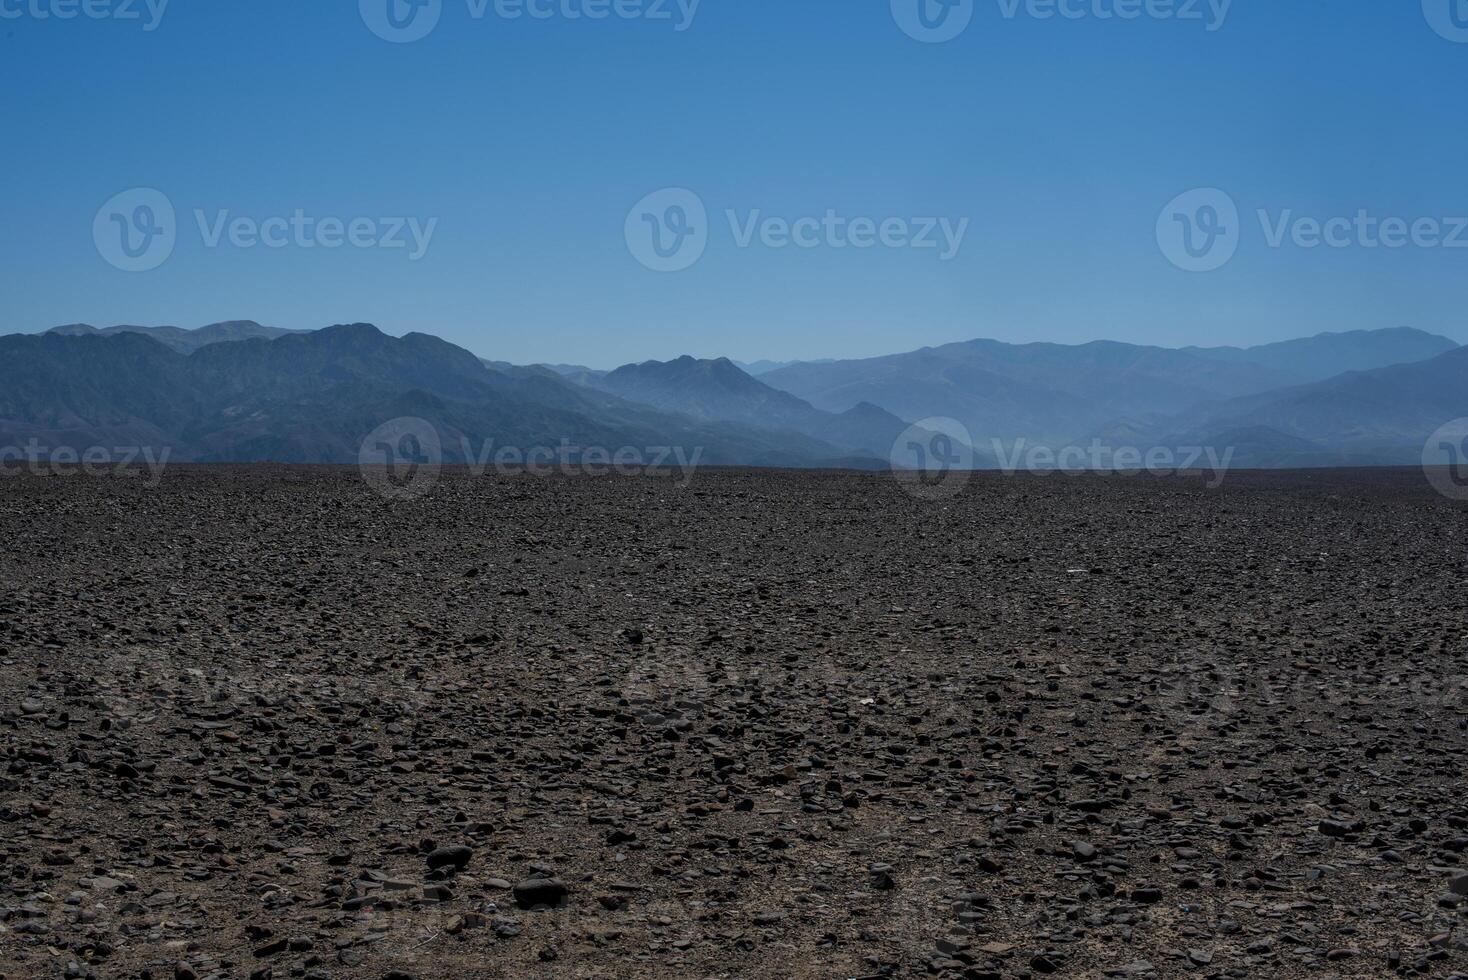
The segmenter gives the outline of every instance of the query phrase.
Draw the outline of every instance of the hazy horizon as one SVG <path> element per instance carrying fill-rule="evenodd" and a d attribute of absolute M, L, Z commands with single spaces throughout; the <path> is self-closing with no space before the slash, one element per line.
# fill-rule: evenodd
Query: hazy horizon
<path fill-rule="evenodd" d="M 974 341 L 994 341 L 1013 344 L 1054 344 L 1070 347 L 1102 342 L 1136 343 L 1115 337 L 1099 337 L 1058 342 L 1047 338 L 1009 339 L 993 335 L 976 334 L 947 340 L 914 344 L 909 347 L 851 353 L 820 354 L 806 358 L 769 356 L 757 353 L 747 356 L 722 350 L 705 351 L 679 350 L 660 355 L 634 356 L 612 362 L 596 363 L 565 357 L 543 357 L 524 360 L 515 360 L 462 344 L 458 345 L 487 360 L 527 365 L 574 365 L 597 370 L 610 370 L 630 364 L 638 364 L 650 361 L 665 362 L 687 355 L 703 361 L 724 358 L 740 364 L 756 364 L 763 361 L 782 362 L 829 360 L 861 360 Z M 298 326 L 260 321 L 249 317 L 232 317 L 189 326 L 175 322 L 152 324 L 128 323 L 97 323 L 78 320 L 65 322 L 34 330 L 0 331 L 0 336 L 10 333 L 39 334 L 61 327 L 83 324 L 101 329 L 119 326 L 152 328 L 169 327 L 191 330 L 223 322 L 256 322 L 264 326 L 296 331 L 309 331 L 353 323 L 369 323 L 391 336 L 400 337 L 407 333 L 433 333 L 418 329 L 392 330 L 370 320 L 339 321 L 317 326 Z M 1233 343 L 1225 339 L 1178 347 L 1253 347 L 1329 334 L 1359 332 L 1342 330 L 1322 330 L 1248 343 Z M 1429 334 L 1437 334 L 1463 346 L 1463 338 L 1447 332 L 1424 330 Z M 1388 327 L 1364 328 L 1360 330 L 1421 329 L 1404 324 Z M 1138 344 L 1138 346 L 1173 347 L 1165 344 Z"/>

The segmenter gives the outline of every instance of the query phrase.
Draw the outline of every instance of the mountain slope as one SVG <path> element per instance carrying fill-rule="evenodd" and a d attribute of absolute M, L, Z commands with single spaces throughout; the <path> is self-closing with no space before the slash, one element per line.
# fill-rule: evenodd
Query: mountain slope
<path fill-rule="evenodd" d="M 1221 444 L 1231 431 L 1267 429 L 1286 439 L 1304 440 L 1319 448 L 1316 457 L 1324 461 L 1411 464 L 1419 461 L 1421 449 L 1431 434 L 1448 422 L 1468 416 L 1468 349 L 1460 347 L 1427 361 L 1344 374 L 1324 381 L 1203 407 L 1170 420 L 1161 441 Z"/>
<path fill-rule="evenodd" d="M 439 338 L 417 333 L 394 339 L 365 323 L 247 338 L 259 326 L 243 321 L 188 335 L 245 338 L 204 344 L 185 354 L 161 341 L 159 330 L 64 328 L 44 334 L 0 337 L 0 446 L 169 447 L 175 460 L 354 462 L 362 438 L 383 421 L 406 415 L 424 418 L 440 430 L 446 462 L 477 460 L 487 447 L 701 447 L 705 463 L 784 466 L 878 465 L 907 426 L 902 418 L 955 417 L 969 428 L 980 466 L 992 458 L 990 441 L 1146 447 L 1208 446 L 1235 450 L 1235 466 L 1414 464 L 1428 435 L 1451 420 L 1468 417 L 1468 348 L 1453 347 L 1427 360 L 1354 371 L 1306 384 L 1277 383 L 1292 373 L 1452 345 L 1416 330 L 1330 335 L 1261 348 L 1176 351 L 1105 342 L 1076 346 L 976 341 L 861 361 L 797 364 L 757 380 L 726 359 L 651 362 L 566 377 L 551 367 L 487 362 Z M 815 404 L 789 389 L 812 389 Z"/>
<path fill-rule="evenodd" d="M 0 444 L 85 447 L 168 446 L 174 460 L 354 463 L 362 437 L 384 421 L 404 415 L 420 416 L 439 429 L 446 462 L 463 462 L 482 454 L 484 447 L 633 447 L 678 446 L 704 449 L 703 462 L 760 465 L 813 465 L 842 457 L 840 448 L 806 436 L 723 422 L 705 423 L 576 386 L 540 369 L 489 370 L 469 352 L 422 333 L 392 339 L 369 325 L 355 324 L 301 334 L 206 346 L 185 356 L 144 335 L 125 330 L 106 336 L 53 334 L 0 337 L 0 358 L 15 381 L 0 388 Z"/>
<path fill-rule="evenodd" d="M 833 363 L 834 359 L 824 358 L 807 362 L 797 361 L 785 361 L 759 360 L 752 362 L 732 361 L 735 365 L 753 377 L 758 377 L 769 372 L 803 363 L 826 364 Z"/>
<path fill-rule="evenodd" d="M 1221 361 L 1253 364 L 1273 370 L 1293 379 L 1295 383 L 1310 383 L 1352 371 L 1364 371 L 1386 366 L 1424 361 L 1456 349 L 1459 345 L 1447 338 L 1411 328 L 1402 327 L 1369 331 L 1363 330 L 1341 333 L 1324 333 L 1311 337 L 1246 348 L 1231 347 L 1183 348 L 1186 352 Z"/>
<path fill-rule="evenodd" d="M 905 418 L 952 417 L 967 426 L 977 442 L 1024 438 L 1033 443 L 1063 444 L 1118 417 L 1150 418 L 1174 413 L 1208 397 L 1219 398 L 1266 390 L 1281 383 L 1275 373 L 1254 366 L 1222 364 L 1175 351 L 1107 342 L 1071 347 L 1053 344 L 1010 345 L 986 339 L 884 357 L 819 365 L 802 364 L 764 374 L 760 380 L 797 395 L 826 411 L 843 411 L 865 401 Z"/>
<path fill-rule="evenodd" d="M 1323 364 L 1395 358 L 1414 351 L 1438 350 L 1452 342 L 1416 332 L 1384 331 L 1366 334 L 1328 335 L 1301 342 L 1233 353 L 1226 349 L 1176 350 L 1103 341 L 1073 346 L 1043 343 L 1014 345 L 991 340 L 976 340 L 883 357 L 823 364 L 803 363 L 766 373 L 759 379 L 829 411 L 843 411 L 863 401 L 908 419 L 945 415 L 964 423 L 980 446 L 992 439 L 1056 445 L 1085 441 L 1094 433 L 1122 428 L 1149 429 L 1171 417 L 1210 403 L 1261 394 L 1299 384 L 1311 360 Z"/>
<path fill-rule="evenodd" d="M 842 414 L 821 411 L 792 394 L 771 387 L 747 374 L 728 359 L 700 360 L 687 356 L 670 361 L 626 365 L 604 375 L 580 377 L 581 384 L 633 401 L 707 421 L 733 422 L 767 429 L 792 430 L 846 449 L 886 458 L 895 439 L 908 425 L 901 419 L 870 404 L 857 405 Z"/>

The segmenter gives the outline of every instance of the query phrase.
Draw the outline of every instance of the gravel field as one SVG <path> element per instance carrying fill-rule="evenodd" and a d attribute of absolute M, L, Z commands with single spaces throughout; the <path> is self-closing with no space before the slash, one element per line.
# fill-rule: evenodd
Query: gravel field
<path fill-rule="evenodd" d="M 352 468 L 173 467 L 157 487 L 116 475 L 0 478 L 0 976 L 17 977 L 287 978 L 672 977 L 1451 977 L 1468 971 L 1468 508 L 1432 493 L 1419 472 L 1232 473 L 1220 489 L 1201 479 L 977 475 L 957 497 L 927 501 L 882 474 L 701 470 L 691 479 L 445 475 L 422 500 L 385 501 Z"/>

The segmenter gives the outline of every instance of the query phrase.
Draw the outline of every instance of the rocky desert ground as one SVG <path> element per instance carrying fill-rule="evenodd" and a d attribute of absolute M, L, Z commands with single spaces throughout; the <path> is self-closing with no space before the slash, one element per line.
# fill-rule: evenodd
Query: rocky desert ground
<path fill-rule="evenodd" d="M 1219 489 L 1195 479 L 978 475 L 955 498 L 922 500 L 885 475 L 700 470 L 687 486 L 668 478 L 446 474 L 421 500 L 383 500 L 353 468 L 174 468 L 155 487 L 122 475 L 0 479 L 0 975 L 13 978 L 966 977 L 1452 977 L 1468 970 L 1468 508 L 1432 493 L 1419 472 L 1235 473 Z"/>

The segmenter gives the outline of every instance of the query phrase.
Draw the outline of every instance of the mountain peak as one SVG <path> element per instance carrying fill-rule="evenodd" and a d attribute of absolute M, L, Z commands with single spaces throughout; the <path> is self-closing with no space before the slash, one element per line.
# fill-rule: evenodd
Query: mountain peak
<path fill-rule="evenodd" d="M 383 337 L 387 336 L 373 324 L 362 322 L 348 324 L 337 324 L 318 331 L 320 335 L 337 336 Z"/>

